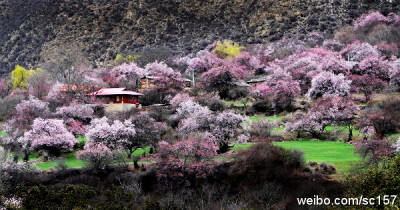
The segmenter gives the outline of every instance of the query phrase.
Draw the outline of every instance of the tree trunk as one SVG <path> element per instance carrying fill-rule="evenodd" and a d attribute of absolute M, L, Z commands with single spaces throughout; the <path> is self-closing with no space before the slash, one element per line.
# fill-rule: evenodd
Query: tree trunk
<path fill-rule="evenodd" d="M 132 156 L 133 151 L 131 147 L 129 150 L 128 157 L 129 160 Z"/>
<path fill-rule="evenodd" d="M 133 160 L 134 166 L 135 169 L 139 169 L 138 161 L 140 160 L 137 159 L 135 159 Z"/>
<path fill-rule="evenodd" d="M 218 153 L 221 154 L 226 153 L 229 149 L 229 145 L 226 143 L 221 143 L 220 142 L 219 147 Z"/>
<path fill-rule="evenodd" d="M 29 153 L 24 153 L 24 159 L 23 157 L 24 161 L 24 162 L 28 162 L 29 158 Z"/>
<path fill-rule="evenodd" d="M 351 141 L 353 136 L 352 128 L 353 127 L 349 126 L 349 134 L 347 142 L 350 142 Z"/>

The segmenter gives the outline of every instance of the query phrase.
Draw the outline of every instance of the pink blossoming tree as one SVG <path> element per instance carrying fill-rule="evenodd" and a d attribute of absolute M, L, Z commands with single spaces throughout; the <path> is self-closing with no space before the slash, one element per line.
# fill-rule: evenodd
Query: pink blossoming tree
<path fill-rule="evenodd" d="M 229 148 L 229 144 L 235 141 L 235 136 L 237 141 L 239 137 L 243 144 L 245 142 L 249 139 L 249 135 L 245 126 L 245 121 L 249 121 L 242 116 L 228 111 L 223 112 L 218 114 L 211 122 L 210 127 L 210 131 L 219 147 L 219 153 L 225 153 Z"/>
<path fill-rule="evenodd" d="M 104 169 L 112 162 L 114 153 L 112 150 L 105 145 L 101 143 L 100 143 L 89 142 L 85 145 L 84 150 L 77 152 L 77 157 L 79 160 L 83 160 L 89 163 L 93 168 L 98 169 Z"/>
<path fill-rule="evenodd" d="M 208 71 L 202 74 L 202 78 L 205 85 L 206 89 L 210 91 L 214 91 L 218 92 L 221 98 L 225 98 L 227 95 L 230 87 L 236 82 L 240 81 L 246 73 L 246 67 L 244 66 L 235 65 L 232 61 L 226 60 L 219 66 L 215 66 Z"/>
<path fill-rule="evenodd" d="M 131 90 L 138 90 L 140 85 L 140 79 L 146 75 L 146 71 L 142 68 L 138 66 L 134 63 L 124 63 L 122 64 L 117 66 L 112 69 L 111 70 L 109 75 L 105 77 L 105 78 L 110 85 L 110 86 L 115 87 L 125 87 Z"/>
<path fill-rule="evenodd" d="M 72 100 L 72 96 L 61 90 L 63 89 L 64 84 L 60 83 L 57 83 L 53 85 L 48 94 L 46 97 L 46 101 L 50 104 L 49 105 L 50 110 L 55 111 L 57 107 L 65 105 L 63 106 L 65 106 L 69 104 Z"/>
<path fill-rule="evenodd" d="M 190 138 L 178 142 L 172 145 L 164 141 L 160 142 L 158 148 L 159 148 L 158 157 L 159 161 L 156 175 L 159 182 L 172 188 L 173 185 L 178 183 L 187 186 L 191 186 L 197 183 L 197 181 L 202 180 L 213 174 L 213 163 L 207 160 L 217 155 L 217 148 L 211 139 L 197 138 Z"/>
<path fill-rule="evenodd" d="M 146 75 L 153 76 L 154 76 L 154 83 L 156 84 L 156 88 L 161 89 L 181 89 L 185 86 L 184 85 L 183 79 L 180 73 L 175 71 L 171 68 L 167 66 L 164 62 L 160 62 L 156 61 L 155 62 L 147 64 L 145 68 Z"/>
<path fill-rule="evenodd" d="M 377 55 L 370 55 L 361 61 L 359 65 L 359 68 L 356 68 L 355 72 L 353 73 L 361 75 L 368 74 L 378 78 L 385 81 L 389 81 L 390 77 L 390 63 L 388 60 L 384 60 L 384 58 Z"/>
<path fill-rule="evenodd" d="M 208 131 L 210 123 L 212 120 L 213 115 L 211 111 L 206 107 L 202 106 L 199 104 L 190 100 L 189 101 L 181 103 L 177 110 L 177 117 L 182 120 L 179 122 L 178 132 L 182 137 L 186 137 L 194 132 L 201 131 Z"/>
<path fill-rule="evenodd" d="M 322 72 L 315 77 L 313 78 L 311 87 L 308 92 L 307 95 L 310 100 L 314 100 L 323 96 L 323 95 L 327 95 L 332 97 L 339 96 L 349 96 L 350 94 L 350 87 L 351 81 L 346 79 L 343 74 L 336 75 L 332 73 L 328 72 Z"/>
<path fill-rule="evenodd" d="M 362 43 L 358 41 L 356 42 L 355 42 L 346 46 L 340 53 L 346 60 L 352 61 L 359 62 L 371 55 L 379 55 L 379 53 L 377 49 L 371 45 L 367 43 Z"/>
<path fill-rule="evenodd" d="M 86 124 L 89 124 L 90 122 L 94 117 L 94 112 L 92 108 L 86 105 L 77 103 L 73 103 L 68 106 L 64 106 L 59 108 L 57 108 L 56 114 L 64 119 L 68 119 L 71 118 Z"/>
<path fill-rule="evenodd" d="M 24 148 L 30 148 L 35 151 L 45 150 L 50 155 L 57 156 L 61 153 L 68 152 L 72 152 L 74 145 L 78 143 L 78 142 L 72 134 L 65 127 L 62 120 L 36 118 L 33 123 L 32 130 L 26 133 L 21 140 Z"/>
<path fill-rule="evenodd" d="M 32 97 L 28 100 L 22 101 L 21 103 L 16 106 L 16 111 L 13 117 L 13 126 L 14 128 L 25 129 L 29 129 L 35 118 L 42 117 L 44 117 L 49 113 L 48 104 L 47 102 L 41 101 Z"/>
<path fill-rule="evenodd" d="M 365 102 L 369 101 L 374 93 L 378 90 L 382 90 L 385 86 L 385 82 L 378 78 L 373 76 L 373 75 L 366 74 L 364 75 L 352 75 L 349 77 L 352 81 L 351 86 L 352 84 L 352 87 L 355 91 L 363 93 L 365 97 Z"/>
<path fill-rule="evenodd" d="M 135 141 L 134 137 L 136 133 L 134 126 L 131 122 L 127 120 L 123 122 L 116 120 L 112 124 L 108 123 L 108 118 L 104 117 L 100 119 L 94 119 L 88 129 L 86 136 L 91 143 L 96 144 L 103 144 L 109 148 L 114 150 L 119 149 L 125 149 L 128 154 L 129 154 L 131 142 Z"/>
<path fill-rule="evenodd" d="M 145 148 L 146 146 L 150 146 L 153 148 L 155 148 L 160 140 L 167 130 L 167 125 L 163 122 L 156 122 L 147 112 L 143 112 L 139 114 L 132 117 L 131 120 L 135 127 L 136 134 L 125 144 L 125 148 L 129 149 L 128 158 L 130 158 L 132 153 L 138 148 Z"/>

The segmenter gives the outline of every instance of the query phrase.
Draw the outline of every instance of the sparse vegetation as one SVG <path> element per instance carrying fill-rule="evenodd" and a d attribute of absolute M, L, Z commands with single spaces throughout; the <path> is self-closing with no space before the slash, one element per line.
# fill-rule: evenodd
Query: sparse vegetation
<path fill-rule="evenodd" d="M 338 30 L 335 34 L 314 32 L 288 35 L 279 40 L 246 46 L 230 40 L 210 44 L 205 42 L 202 50 L 185 55 L 173 51 L 167 46 L 161 47 L 153 42 L 136 52 L 122 51 L 126 57 L 113 51 L 107 51 L 109 59 L 94 66 L 87 66 L 89 55 L 83 54 L 85 46 L 65 40 L 62 44 L 48 43 L 41 51 L 43 69 L 27 70 L 18 64 L 8 77 L 0 80 L 0 208 L 47 209 L 52 208 L 137 209 L 193 209 L 201 205 L 201 209 L 294 209 L 299 207 L 296 198 L 316 195 L 327 198 L 364 195 L 375 196 L 381 193 L 398 194 L 396 169 L 400 150 L 399 97 L 400 66 L 399 39 L 386 33 L 398 33 L 400 26 L 400 16 L 393 13 L 383 14 L 375 12 L 363 15 L 354 21 L 353 26 Z M 272 14 L 265 19 L 285 19 L 287 13 Z M 317 17 L 307 19 L 307 24 L 322 27 Z M 288 21 L 296 21 L 304 15 L 292 12 Z M 171 23 L 166 23 L 164 31 L 175 30 Z M 158 40 L 173 39 L 167 34 L 154 39 Z M 112 17 L 121 21 L 126 17 L 116 14 Z M 382 182 L 379 176 L 395 181 Z M 245 30 L 265 30 L 258 27 Z M 74 14 L 68 14 L 68 19 L 73 19 Z M 287 1 L 280 3 L 291 6 Z"/>

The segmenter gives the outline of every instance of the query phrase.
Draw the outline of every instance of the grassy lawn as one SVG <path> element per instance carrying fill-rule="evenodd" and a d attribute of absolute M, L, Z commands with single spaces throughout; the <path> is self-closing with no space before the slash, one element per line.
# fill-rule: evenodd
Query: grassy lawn
<path fill-rule="evenodd" d="M 389 137 L 400 137 L 400 133 L 396 133 L 398 134 L 390 134 Z"/>
<path fill-rule="evenodd" d="M 8 135 L 3 131 L 0 131 L 0 136 L 4 137 Z"/>
<path fill-rule="evenodd" d="M 245 105 L 244 103 L 232 101 L 225 101 L 224 104 L 226 107 L 230 107 L 232 105 L 238 107 L 244 107 Z M 251 106 L 252 105 L 251 103 L 247 103 L 247 106 Z"/>
<path fill-rule="evenodd" d="M 247 149 L 254 145 L 254 143 L 245 143 L 243 144 L 235 144 L 232 149 L 233 150 Z"/>
<path fill-rule="evenodd" d="M 325 129 L 325 131 L 332 132 L 336 127 L 339 131 L 348 133 L 348 127 L 346 126 L 326 126 Z M 360 133 L 360 131 L 356 129 L 352 129 L 354 130 L 352 131 L 354 136 L 358 136 Z"/>
<path fill-rule="evenodd" d="M 66 160 L 65 163 L 68 169 L 69 168 L 80 168 L 85 166 L 86 164 L 84 161 L 78 160 L 76 156 L 76 152 L 72 152 L 74 153 L 70 153 L 62 155 Z M 36 163 L 36 166 L 41 170 L 48 170 L 55 166 L 57 164 L 57 160 L 53 160 L 55 161 L 41 162 Z M 146 147 L 145 149 L 140 148 L 136 150 L 132 153 L 132 156 L 139 156 L 143 155 L 144 152 L 149 153 L 150 149 L 150 147 Z M 32 160 L 38 157 L 38 155 L 33 153 Z M 128 162 L 132 162 L 132 160 L 128 160 Z"/>
<path fill-rule="evenodd" d="M 27 160 L 33 160 L 39 157 L 39 154 L 37 153 L 33 153 L 29 155 L 29 159 Z M 24 161 L 22 156 L 19 156 L 18 160 L 19 162 L 23 162 Z"/>
<path fill-rule="evenodd" d="M 86 143 L 88 141 L 87 138 L 86 138 L 83 136 L 78 136 L 77 139 L 79 143 L 83 143 L 81 142 Z"/>
<path fill-rule="evenodd" d="M 74 151 L 73 153 L 69 153 L 61 156 L 66 159 L 65 162 L 67 168 L 78 168 L 82 167 L 86 165 L 86 163 L 77 159 L 76 154 Z M 37 163 L 36 165 L 39 169 L 43 170 L 47 170 L 53 167 L 57 164 L 57 160 L 53 160 L 55 161 L 41 162 Z"/>
<path fill-rule="evenodd" d="M 297 148 L 305 152 L 305 156 L 306 162 L 315 161 L 319 163 L 324 162 L 335 165 L 336 169 L 340 172 L 345 173 L 349 171 L 354 163 L 361 161 L 361 157 L 354 153 L 354 147 L 348 144 L 337 142 L 313 141 L 292 141 L 288 142 L 277 142 L 273 144 L 288 149 L 293 149 Z"/>
<path fill-rule="evenodd" d="M 250 120 L 254 122 L 267 121 L 281 121 L 282 119 L 282 117 L 280 116 L 272 116 L 256 115 L 258 116 L 253 116 L 249 117 Z"/>
<path fill-rule="evenodd" d="M 352 165 L 360 161 L 361 161 L 361 157 L 354 153 L 354 147 L 351 145 L 339 142 L 317 141 L 309 141 L 306 140 L 302 141 L 296 141 L 278 142 L 272 143 L 276 146 L 279 146 L 291 150 L 297 148 L 305 152 L 305 156 L 306 162 L 315 161 L 319 163 L 324 162 L 329 164 L 333 164 L 339 172 L 339 176 L 345 174 L 352 168 Z M 254 145 L 254 143 L 247 143 L 243 144 L 234 144 L 233 150 L 247 149 Z"/>

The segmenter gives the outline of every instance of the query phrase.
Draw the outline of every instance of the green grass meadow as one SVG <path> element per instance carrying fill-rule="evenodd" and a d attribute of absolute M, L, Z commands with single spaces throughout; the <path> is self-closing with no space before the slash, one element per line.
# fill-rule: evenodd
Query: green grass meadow
<path fill-rule="evenodd" d="M 361 161 L 361 157 L 357 154 L 354 153 L 354 149 L 353 145 L 348 144 L 339 142 L 317 141 L 290 141 L 286 142 L 277 142 L 273 144 L 288 149 L 299 149 L 305 152 L 305 156 L 306 162 L 315 161 L 319 163 L 324 162 L 329 164 L 333 164 L 339 172 L 348 172 L 352 167 L 352 165 L 357 163 Z"/>
<path fill-rule="evenodd" d="M 69 168 L 80 168 L 86 166 L 87 163 L 76 158 L 76 152 L 72 152 L 74 153 L 70 153 L 64 154 L 63 153 L 62 158 L 65 158 L 65 163 L 68 169 Z M 48 170 L 56 166 L 58 160 L 52 160 L 54 161 L 40 162 L 36 163 L 36 166 L 41 170 Z M 141 156 L 145 152 L 148 154 L 150 150 L 150 147 L 146 147 L 145 149 L 140 148 L 136 150 L 132 153 L 132 156 Z M 37 154 L 32 156 L 32 159 L 30 156 L 30 160 L 34 160 L 37 156 Z M 132 160 L 127 160 L 128 162 L 132 162 Z M 84 138 L 80 139 L 83 140 Z M 79 137 L 78 140 L 79 142 Z"/>

